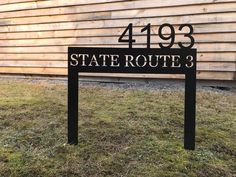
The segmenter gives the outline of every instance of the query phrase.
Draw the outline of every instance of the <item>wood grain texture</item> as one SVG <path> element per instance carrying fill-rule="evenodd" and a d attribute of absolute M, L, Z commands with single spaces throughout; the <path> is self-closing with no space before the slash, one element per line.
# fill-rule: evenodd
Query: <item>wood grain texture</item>
<path fill-rule="evenodd" d="M 41 46 L 48 45 L 46 46 L 63 45 L 75 45 L 79 44 L 82 45 L 95 44 L 93 45 L 103 44 L 107 45 L 108 44 L 114 45 L 118 43 L 117 37 L 87 37 L 79 38 L 81 37 L 65 38 L 61 38 L 39 39 L 32 39 L 10 40 L 1 40 L 0 42 L 0 46 Z M 219 33 L 215 34 L 207 34 L 209 35 L 201 34 L 197 34 L 193 35 L 195 39 L 195 43 L 223 43 L 227 42 L 232 43 L 236 43 L 236 31 L 235 33 L 231 33 L 223 34 Z M 184 37 L 184 33 L 180 35 L 176 35 L 175 40 L 176 44 L 178 42 L 186 42 L 186 43 L 190 42 L 189 38 Z M 136 43 L 145 43 L 147 37 L 145 36 L 137 36 L 133 37 L 136 41 Z M 165 42 L 166 43 L 167 42 L 163 40 L 157 35 L 152 35 L 151 39 L 153 43 L 161 42 Z"/>
<path fill-rule="evenodd" d="M 189 30 L 178 31 L 179 24 L 190 23 L 194 26 L 194 37 L 196 42 L 194 46 L 198 51 L 197 75 L 198 79 L 235 80 L 236 66 L 236 0 L 190 0 L 186 1 L 182 0 L 167 0 L 165 1 L 159 0 L 72 0 L 68 1 L 56 0 L 1 0 L 0 5 L 0 73 L 27 74 L 67 75 L 67 52 L 68 46 L 89 47 L 128 47 L 128 44 L 122 44 L 117 42 L 119 37 L 129 23 L 134 23 L 134 37 L 136 40 L 135 48 L 146 47 L 146 38 L 145 34 L 141 34 L 140 30 L 148 23 L 152 24 L 151 48 L 156 48 L 161 40 L 157 35 L 159 26 L 164 23 L 168 23 L 173 24 L 176 32 L 176 42 L 173 47 L 178 47 L 177 42 L 188 42 L 188 39 L 183 36 Z M 170 78 L 184 78 L 184 75 L 169 75 L 147 74 L 132 75 L 122 74 L 95 74 L 83 73 L 84 76 L 101 77 Z M 169 29 L 164 29 L 164 34 L 169 34 Z"/>
<path fill-rule="evenodd" d="M 104 36 L 114 37 L 118 38 L 124 30 L 123 26 L 122 28 L 118 27 L 119 28 L 113 28 L 91 29 L 83 29 L 61 30 L 40 31 L 24 32 L 4 32 L 0 33 L 0 39 L 2 40 L 17 39 L 35 39 L 51 38 L 78 37 L 76 38 L 81 37 L 79 38 L 86 37 L 106 37 Z M 219 33 L 225 36 L 230 33 L 232 33 L 236 32 L 236 22 L 234 23 L 225 23 L 203 24 L 199 24 L 193 25 L 194 30 L 194 34 L 205 34 L 205 35 L 213 33 Z M 188 33 L 188 29 L 186 28 L 185 27 L 182 31 L 178 31 L 179 25 L 174 25 L 175 30 L 177 35 L 178 34 Z M 157 35 L 159 26 L 153 25 L 152 24 L 151 33 L 153 35 Z M 142 27 L 134 27 L 133 32 L 134 36 L 136 36 L 141 35 L 140 31 Z M 168 30 L 164 28 L 163 31 L 164 34 L 169 34 L 169 30 Z"/>
<path fill-rule="evenodd" d="M 182 24 L 186 23 L 195 24 L 221 23 L 230 22 L 236 22 L 235 19 L 235 13 L 231 12 L 229 13 L 225 13 L 207 14 L 209 15 L 202 14 L 179 16 L 171 17 L 149 18 L 141 18 L 135 19 L 137 18 L 125 19 L 116 19 L 98 20 L 74 22 L 66 22 L 54 23 L 38 24 L 16 25 L 12 25 L 0 26 L 0 32 L 18 32 L 23 31 L 21 32 L 32 31 L 38 31 L 55 30 L 76 29 L 107 28 L 122 27 L 126 27 L 128 23 L 133 23 L 135 27 L 136 26 L 143 26 L 147 24 L 148 23 L 155 24 L 159 24 L 159 25 L 167 22 L 171 24 Z"/>
<path fill-rule="evenodd" d="M 48 23 L 64 22 L 77 21 L 100 20 L 113 19 L 126 19 L 127 17 L 132 18 L 143 18 L 154 17 L 159 18 L 157 17 L 182 16 L 180 15 L 206 14 L 224 12 L 234 12 L 236 8 L 236 3 L 227 3 L 223 4 L 219 3 L 217 4 L 211 4 L 201 5 L 173 7 L 160 8 L 144 9 L 136 9 L 117 11 L 105 11 L 89 13 L 82 13 L 78 10 L 80 13 L 66 14 L 56 15 L 49 15 L 30 17 L 21 17 L 13 18 L 15 17 L 2 19 L 1 20 L 0 26 L 9 25 L 35 24 Z"/>
<path fill-rule="evenodd" d="M 121 2 L 126 0 L 95 0 L 97 1 L 91 0 L 71 0 L 67 1 L 55 0 L 48 0 L 46 1 L 33 1 L 22 3 L 17 3 L 3 4 L 1 10 L 0 8 L 0 12 L 16 11 L 23 10 L 39 9 L 46 8 L 51 8 L 67 6 L 81 5 L 94 4 L 102 3 L 117 2 Z M 136 0 L 131 0 L 134 1 Z"/>
<path fill-rule="evenodd" d="M 66 76 L 67 74 L 67 68 L 51 68 L 47 67 L 42 68 L 32 67 L 0 67 L 0 73 L 17 74 L 29 74 L 46 75 L 44 74 L 51 75 L 59 75 Z M 80 76 L 102 77 L 113 77 L 134 78 L 160 78 L 179 79 L 183 79 L 185 75 L 171 74 L 124 74 L 120 74 L 108 73 L 110 74 L 104 73 L 81 73 Z M 197 74 L 197 78 L 200 79 L 221 80 L 231 80 L 235 79 L 235 72 L 216 72 L 198 71 Z"/>
<path fill-rule="evenodd" d="M 47 1 L 45 0 L 1 0 L 0 3 L 0 5 L 4 5 L 4 4 L 6 5 L 9 4 L 7 5 L 12 4 L 21 3 L 30 2 L 43 1 Z"/>
<path fill-rule="evenodd" d="M 141 9 L 156 7 L 172 7 L 185 6 L 205 4 L 223 3 L 230 2 L 236 2 L 233 0 L 197 0 L 199 1 L 194 0 L 190 0 L 186 1 L 182 0 L 174 0 L 176 1 L 168 0 L 163 1 L 161 0 L 141 0 L 143 1 L 137 0 L 80 0 L 73 0 L 67 1 L 55 0 L 47 1 L 37 1 L 24 3 L 12 4 L 8 4 L 2 5 L 0 12 L 5 12 L 5 16 L 2 17 L 6 18 L 11 16 L 7 16 L 7 13 L 16 12 L 14 17 L 25 16 L 37 16 L 44 15 L 61 14 L 65 14 L 69 12 L 81 13 L 90 12 L 110 11 L 121 10 L 136 9 L 143 8 Z M 27 14 L 22 13 L 23 11 L 27 11 Z M 45 10 L 46 11 L 41 11 L 45 9 Z M 57 9 L 54 8 L 57 7 Z"/>
<path fill-rule="evenodd" d="M 84 44 L 79 44 L 77 45 L 65 45 L 45 46 L 31 46 L 21 47 L 17 46 L 17 47 L 12 46 L 8 47 L 0 47 L 0 53 L 16 53 L 20 54 L 21 53 L 66 53 L 68 50 L 68 46 L 73 47 L 97 47 L 122 48 L 126 48 L 129 46 L 126 44 L 117 45 L 106 44 L 108 45 L 102 44 L 95 45 L 93 44 L 86 45 Z M 236 52 L 236 43 L 209 43 L 203 43 L 201 44 L 197 44 L 193 45 L 198 49 L 198 52 L 209 52 L 213 53 L 215 52 L 219 53 L 220 52 Z M 136 48 L 145 48 L 147 44 L 134 44 L 133 47 Z M 155 44 L 152 43 L 151 47 L 153 48 L 157 48 L 158 46 L 159 45 Z M 174 49 L 179 47 L 177 45 L 173 45 Z"/>

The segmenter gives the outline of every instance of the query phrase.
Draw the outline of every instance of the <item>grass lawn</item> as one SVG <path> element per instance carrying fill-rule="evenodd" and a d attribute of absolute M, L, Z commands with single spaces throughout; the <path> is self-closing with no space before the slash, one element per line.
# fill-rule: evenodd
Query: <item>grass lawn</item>
<path fill-rule="evenodd" d="M 183 149 L 183 123 L 184 95 L 183 91 L 144 90 L 92 87 L 83 86 L 80 90 L 79 146 L 67 145 L 67 87 L 62 84 L 49 84 L 45 82 L 35 83 L 0 80 L 0 177 L 36 177 L 40 176 L 45 177 L 71 177 L 75 176 L 88 177 L 105 177 L 110 176 L 127 177 L 213 177 L 236 176 L 236 93 L 215 92 L 204 90 L 198 90 L 197 97 L 197 118 L 196 151 L 188 151 Z"/>

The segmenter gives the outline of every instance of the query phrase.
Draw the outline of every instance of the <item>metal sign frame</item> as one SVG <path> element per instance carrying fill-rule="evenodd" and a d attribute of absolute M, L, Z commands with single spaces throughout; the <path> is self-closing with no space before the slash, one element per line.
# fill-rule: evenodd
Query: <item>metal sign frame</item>
<path fill-rule="evenodd" d="M 68 144 L 78 144 L 78 120 L 79 96 L 78 92 L 79 84 L 78 82 L 79 78 L 79 73 L 83 72 L 104 73 L 135 73 L 158 74 L 185 74 L 185 100 L 184 123 L 184 148 L 190 150 L 195 150 L 195 134 L 196 90 L 196 49 L 184 48 L 185 49 L 169 48 L 156 49 L 146 48 L 132 48 L 132 44 L 130 48 L 94 48 L 72 47 L 68 47 Z M 154 68 L 153 61 L 157 61 L 157 58 L 159 63 Z"/>

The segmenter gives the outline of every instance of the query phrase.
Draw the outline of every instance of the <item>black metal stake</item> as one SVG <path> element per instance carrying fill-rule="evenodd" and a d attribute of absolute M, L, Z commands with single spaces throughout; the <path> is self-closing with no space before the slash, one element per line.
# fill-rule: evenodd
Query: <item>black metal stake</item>
<path fill-rule="evenodd" d="M 194 150 L 195 148 L 195 115 L 196 109 L 195 105 L 196 99 L 196 72 L 194 71 L 190 74 L 186 74 L 185 83 L 185 105 L 184 124 L 184 148 L 190 150 Z"/>
<path fill-rule="evenodd" d="M 68 66 L 68 144 L 72 144 L 77 145 L 78 143 L 78 102 L 78 73 L 77 69 L 69 65 Z"/>

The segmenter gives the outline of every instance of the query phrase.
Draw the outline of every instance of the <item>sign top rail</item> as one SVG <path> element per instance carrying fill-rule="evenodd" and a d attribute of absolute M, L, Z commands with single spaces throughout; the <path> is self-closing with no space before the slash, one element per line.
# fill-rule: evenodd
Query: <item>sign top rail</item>
<path fill-rule="evenodd" d="M 102 48 L 72 47 L 68 47 L 68 66 L 75 69 L 79 72 L 98 72 L 109 73 L 148 73 L 155 74 L 153 73 L 168 74 L 168 73 L 175 74 L 186 74 L 196 70 L 196 49 L 189 49 L 167 48 L 163 49 L 147 48 Z"/>

